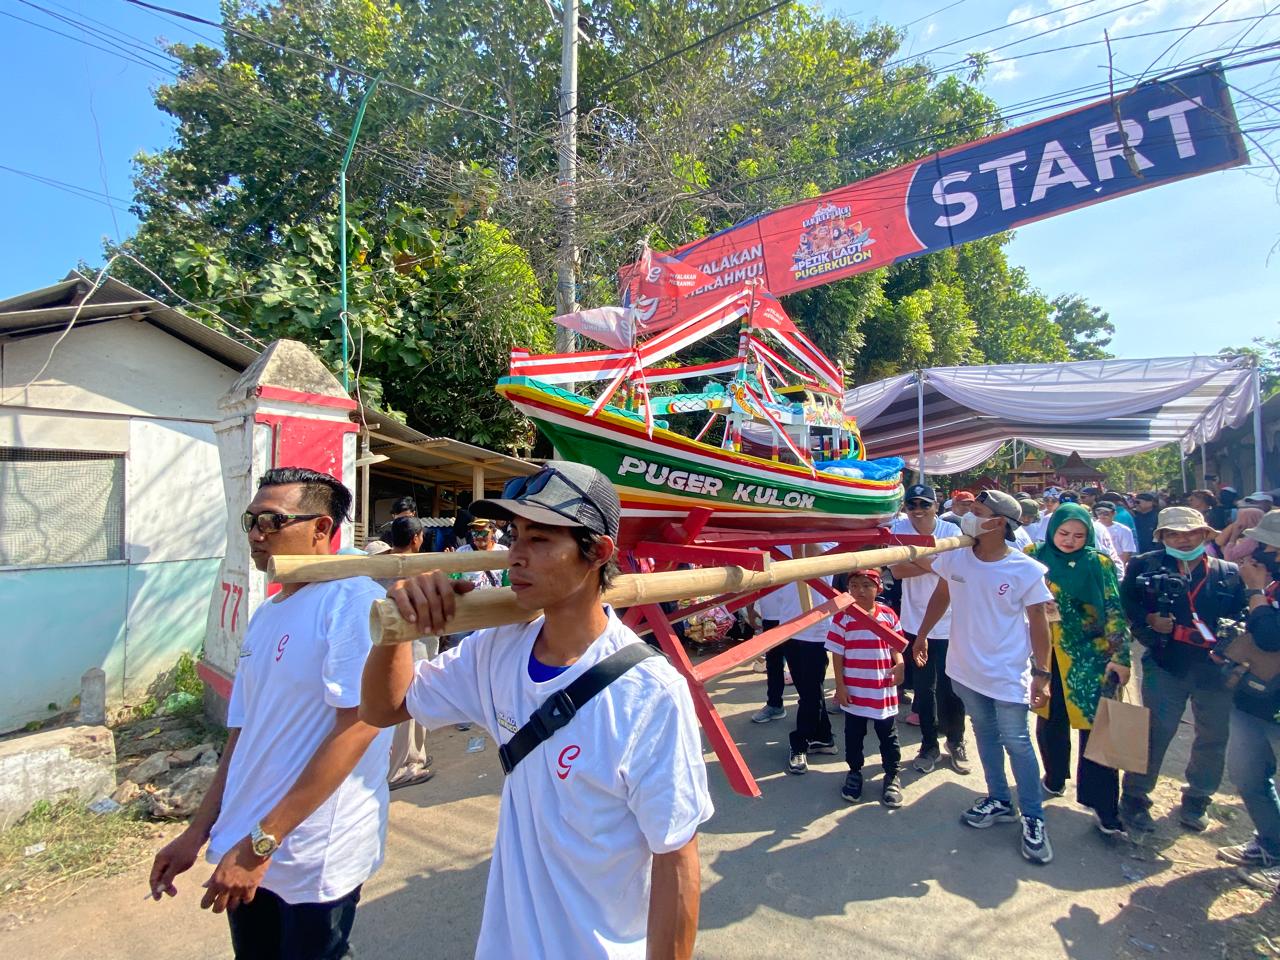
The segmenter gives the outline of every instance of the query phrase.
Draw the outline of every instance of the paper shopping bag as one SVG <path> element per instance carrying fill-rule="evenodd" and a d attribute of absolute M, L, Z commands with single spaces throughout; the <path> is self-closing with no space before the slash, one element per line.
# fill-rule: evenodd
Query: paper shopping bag
<path fill-rule="evenodd" d="M 1148 762 L 1150 715 L 1148 708 L 1123 701 L 1124 687 L 1117 689 L 1116 698 L 1104 696 L 1100 698 L 1084 754 L 1087 759 L 1104 766 L 1143 774 L 1147 772 Z"/>

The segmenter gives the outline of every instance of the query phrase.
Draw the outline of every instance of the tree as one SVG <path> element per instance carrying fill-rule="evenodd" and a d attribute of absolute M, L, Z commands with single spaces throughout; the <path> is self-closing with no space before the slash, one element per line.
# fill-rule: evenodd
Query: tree
<path fill-rule="evenodd" d="M 1251 346 L 1231 348 L 1225 348 L 1219 351 L 1219 356 L 1252 356 L 1260 369 L 1260 388 L 1263 401 L 1280 391 L 1280 337 L 1258 337 L 1253 339 Z"/>
<path fill-rule="evenodd" d="M 360 398 L 446 435 L 505 450 L 527 442 L 524 425 L 512 407 L 493 392 L 495 379 L 505 374 L 510 350 L 514 347 L 550 348 L 550 311 L 541 303 L 538 285 L 524 253 L 502 228 L 482 220 L 463 226 L 440 225 L 423 209 L 397 206 L 386 219 L 386 230 L 378 235 L 353 222 L 349 292 L 352 350 L 351 369 Z M 219 315 L 263 339 L 292 338 L 308 343 L 332 368 L 341 369 L 340 300 L 333 254 L 334 217 L 293 227 L 283 234 L 284 247 L 273 261 L 253 270 L 230 263 L 221 252 L 196 243 L 174 256 L 179 292 L 192 300 L 215 304 Z"/>
<path fill-rule="evenodd" d="M 1073 294 L 1063 294 L 1053 299 L 1053 322 L 1057 325 L 1066 344 L 1072 360 L 1104 359 L 1111 355 L 1105 349 L 1110 343 L 1115 331 L 1108 314 L 1096 306 L 1090 305 L 1083 297 Z"/>

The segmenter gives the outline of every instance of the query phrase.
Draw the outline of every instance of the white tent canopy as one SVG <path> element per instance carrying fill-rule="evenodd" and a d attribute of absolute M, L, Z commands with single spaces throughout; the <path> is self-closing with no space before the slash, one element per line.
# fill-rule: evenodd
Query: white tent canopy
<path fill-rule="evenodd" d="M 858 419 L 864 443 L 875 457 L 900 456 L 915 470 L 923 456 L 925 474 L 946 474 L 969 469 L 989 459 L 1006 439 L 1019 439 L 1043 450 L 1095 459 L 1139 453 L 1172 443 L 1179 444 L 1184 455 L 1216 437 L 1223 429 L 1240 425 L 1259 405 L 1257 368 L 1250 357 L 1191 357 L 1142 360 L 1107 360 L 1044 364 L 1018 364 L 932 368 L 900 375 L 848 391 L 845 395 L 845 413 Z"/>

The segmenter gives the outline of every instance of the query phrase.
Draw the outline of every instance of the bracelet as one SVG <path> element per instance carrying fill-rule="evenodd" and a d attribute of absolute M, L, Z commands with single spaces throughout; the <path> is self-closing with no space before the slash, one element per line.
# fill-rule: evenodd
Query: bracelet
<path fill-rule="evenodd" d="M 1039 668 L 1033 665 L 1031 671 L 1033 678 L 1042 679 L 1050 679 L 1052 675 L 1050 670 Z"/>
<path fill-rule="evenodd" d="M 1256 588 L 1247 588 L 1244 592 L 1244 594 L 1246 601 L 1255 596 L 1264 597 L 1266 592 L 1262 589 Z"/>

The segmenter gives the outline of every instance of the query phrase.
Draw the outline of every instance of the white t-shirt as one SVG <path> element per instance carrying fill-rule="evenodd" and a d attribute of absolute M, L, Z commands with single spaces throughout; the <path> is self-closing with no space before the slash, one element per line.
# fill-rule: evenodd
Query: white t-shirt
<path fill-rule="evenodd" d="M 385 590 L 366 577 L 307 585 L 285 600 L 264 602 L 253 614 L 246 629 L 228 708 L 228 727 L 241 729 L 228 770 L 221 811 L 211 833 L 207 857 L 214 864 L 272 810 L 298 778 L 334 725 L 336 708 L 353 708 L 359 705 L 362 670 L 371 645 L 368 614 L 372 601 L 385 597 Z M 383 861 L 389 796 L 386 782 L 393 729 L 387 729 L 376 736 L 354 769 L 331 796 L 282 841 L 266 872 L 262 885 L 289 903 L 328 902 L 342 897 L 367 880 Z"/>
<path fill-rule="evenodd" d="M 1117 521 L 1108 526 L 1103 523 L 1116 549 L 1122 554 L 1127 553 L 1131 555 L 1137 553 L 1136 543 L 1133 532 L 1125 525 Z"/>
<path fill-rule="evenodd" d="M 1114 528 L 1109 528 L 1095 518 L 1093 522 L 1095 533 L 1095 549 L 1105 553 L 1110 556 L 1116 565 L 1117 570 L 1123 570 L 1124 566 L 1123 559 L 1116 547 L 1111 532 Z"/>
<path fill-rule="evenodd" d="M 1015 544 L 1018 550 L 1022 550 L 1033 545 L 1034 541 L 1027 531 L 1021 526 L 1017 526 L 1014 531 Z"/>
<path fill-rule="evenodd" d="M 1048 525 L 1052 515 L 1051 513 L 1043 513 L 1040 518 L 1032 523 L 1027 525 L 1023 528 L 1034 543 L 1041 543 L 1044 541 Z"/>
<path fill-rule="evenodd" d="M 934 571 L 948 582 L 952 611 L 951 638 L 946 672 L 950 678 L 977 692 L 997 700 L 1014 703 L 1029 703 L 1031 635 L 1025 607 L 1053 599 L 1044 579 L 1048 567 L 1012 547 L 1003 559 L 992 562 L 981 561 L 971 548 L 945 552 L 934 558 Z"/>
<path fill-rule="evenodd" d="M 924 574 L 902 579 L 902 594 L 900 616 L 902 630 L 913 635 L 917 634 L 929 601 L 938 582 L 936 574 Z M 962 536 L 959 526 L 937 518 L 931 535 L 936 539 Z M 932 632 L 932 639 L 947 639 L 950 635 L 951 615 L 949 609 Z M 890 529 L 892 534 L 919 535 L 908 518 L 903 518 L 894 522 Z"/>
<path fill-rule="evenodd" d="M 652 856 L 677 850 L 693 838 L 699 825 L 712 815 L 701 740 L 687 683 L 664 658 L 649 658 L 625 673 L 590 701 L 570 722 L 523 759 L 505 783 L 476 957 L 530 960 L 545 958 L 641 958 L 645 957 Z M 544 620 L 477 631 L 440 656 L 417 664 L 405 703 L 412 717 L 432 729 L 465 720 L 481 724 L 500 745 L 507 742 L 549 695 L 569 684 L 595 663 L 639 638 L 606 607 L 609 624 L 578 662 L 553 679 L 537 684 L 529 677 L 528 660 Z"/>
<path fill-rule="evenodd" d="M 811 607 L 825 603 L 827 599 L 802 582 L 784 585 L 756 602 L 757 610 L 761 618 L 784 623 L 802 615 L 800 593 L 803 589 L 808 591 Z M 825 643 L 831 620 L 825 618 L 793 635 L 793 639 L 814 643 Z M 835 546 L 835 542 L 826 542 L 814 546 L 812 553 L 819 556 Z M 793 556 L 790 546 L 783 545 L 777 548 L 789 558 Z M 833 577 L 829 576 L 820 579 L 828 585 L 832 585 Z"/>

